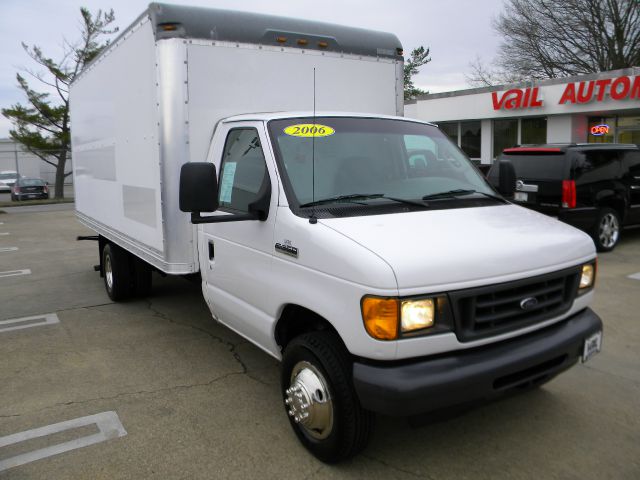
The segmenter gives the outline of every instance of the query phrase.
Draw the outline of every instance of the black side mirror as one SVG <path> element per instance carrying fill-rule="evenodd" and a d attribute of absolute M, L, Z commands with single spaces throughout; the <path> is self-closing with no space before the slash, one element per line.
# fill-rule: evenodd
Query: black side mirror
<path fill-rule="evenodd" d="M 515 169 L 513 165 L 510 161 L 506 160 L 499 160 L 498 165 L 499 175 L 498 190 L 501 194 L 507 197 L 512 197 L 515 191 L 516 178 L 516 174 Z"/>
<path fill-rule="evenodd" d="M 204 162 L 194 162 L 184 164 L 181 168 L 180 179 L 179 202 L 180 211 L 193 213 L 208 212 L 215 212 L 218 208 L 218 184 L 215 166 L 213 164 Z"/>

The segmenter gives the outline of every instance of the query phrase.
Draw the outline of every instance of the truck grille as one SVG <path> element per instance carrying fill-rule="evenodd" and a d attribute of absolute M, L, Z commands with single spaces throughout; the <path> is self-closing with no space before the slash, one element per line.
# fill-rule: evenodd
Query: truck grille
<path fill-rule="evenodd" d="M 515 330 L 550 319 L 567 311 L 573 302 L 578 286 L 580 271 L 579 266 L 536 277 L 488 286 L 450 292 L 457 335 L 460 341 L 469 341 L 500 334 Z"/>

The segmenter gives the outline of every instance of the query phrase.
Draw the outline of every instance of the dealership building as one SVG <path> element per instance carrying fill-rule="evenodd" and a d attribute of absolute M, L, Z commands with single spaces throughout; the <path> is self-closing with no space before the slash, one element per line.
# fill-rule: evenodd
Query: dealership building
<path fill-rule="evenodd" d="M 551 143 L 631 143 L 640 144 L 640 67 L 579 76 L 449 92 L 423 95 L 405 103 L 405 116 L 434 122 L 446 133 L 473 159 L 485 164 L 491 163 L 504 149 L 517 145 Z"/>

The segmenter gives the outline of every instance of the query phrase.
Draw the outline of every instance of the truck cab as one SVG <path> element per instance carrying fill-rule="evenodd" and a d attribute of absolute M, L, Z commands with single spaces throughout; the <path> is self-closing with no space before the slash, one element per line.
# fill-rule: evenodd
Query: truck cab
<path fill-rule="evenodd" d="M 596 266 L 594 245 L 586 234 L 544 215 L 511 204 L 492 188 L 466 157 L 436 126 L 399 117 L 341 113 L 296 112 L 236 116 L 222 120 L 216 128 L 207 160 L 183 165 L 180 190 L 181 210 L 190 212 L 197 227 L 203 292 L 215 318 L 283 362 L 281 393 L 293 427 L 304 445 L 322 460 L 335 461 L 358 451 L 371 430 L 373 413 L 412 415 L 486 399 L 543 383 L 600 349 L 602 321 L 587 307 L 592 300 Z"/>

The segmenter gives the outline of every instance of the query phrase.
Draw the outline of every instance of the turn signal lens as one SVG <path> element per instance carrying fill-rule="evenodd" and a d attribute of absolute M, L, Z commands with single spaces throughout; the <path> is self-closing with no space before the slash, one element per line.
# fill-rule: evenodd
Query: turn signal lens
<path fill-rule="evenodd" d="M 435 310 L 434 305 L 434 300 L 430 298 L 428 299 L 403 301 L 401 311 L 401 328 L 403 333 L 431 327 L 434 325 Z"/>
<path fill-rule="evenodd" d="M 372 337 L 379 340 L 394 340 L 398 338 L 399 303 L 398 299 L 377 297 L 364 297 L 362 301 L 362 314 L 366 331 Z"/>
<path fill-rule="evenodd" d="M 594 264 L 587 264 L 582 266 L 582 271 L 579 286 L 580 289 L 584 289 L 592 287 L 594 285 L 595 277 L 595 271 Z"/>

